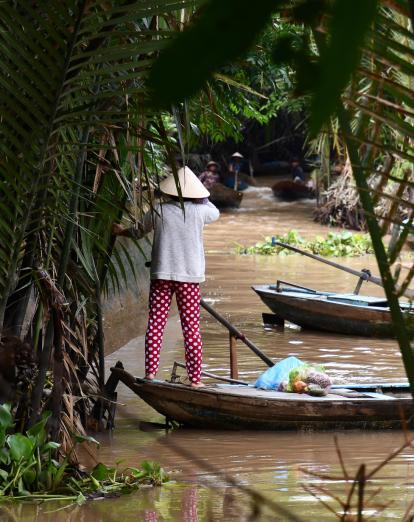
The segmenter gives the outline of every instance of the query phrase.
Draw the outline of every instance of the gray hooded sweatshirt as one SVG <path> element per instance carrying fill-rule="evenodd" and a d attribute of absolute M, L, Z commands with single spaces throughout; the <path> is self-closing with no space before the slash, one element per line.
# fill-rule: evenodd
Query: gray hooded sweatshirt
<path fill-rule="evenodd" d="M 199 283 L 205 281 L 205 262 L 203 240 L 203 227 L 219 218 L 219 211 L 212 203 L 208 201 L 199 204 L 188 201 L 184 202 L 184 212 L 178 202 L 170 201 L 161 205 L 156 205 L 154 214 L 147 212 L 144 217 L 143 222 L 144 234 L 154 229 L 151 268 L 151 279 L 161 279 L 174 281 Z"/>

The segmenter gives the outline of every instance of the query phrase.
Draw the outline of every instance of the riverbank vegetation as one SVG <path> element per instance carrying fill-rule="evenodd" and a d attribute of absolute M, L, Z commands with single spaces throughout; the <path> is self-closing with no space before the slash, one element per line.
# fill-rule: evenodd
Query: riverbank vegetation
<path fill-rule="evenodd" d="M 168 476 L 158 464 L 153 462 L 143 462 L 140 468 L 128 467 L 122 470 L 99 463 L 89 472 L 84 471 L 71 460 L 77 445 L 83 443 L 99 444 L 96 440 L 89 436 L 73 435 L 71 448 L 66 449 L 64 459 L 59 459 L 60 444 L 49 440 L 46 424 L 50 418 L 50 413 L 46 412 L 40 420 L 24 433 L 16 432 L 10 404 L 1 404 L 0 409 L 0 503 L 8 500 L 30 501 L 65 500 L 63 501 L 81 503 L 87 499 L 130 493 L 145 484 L 160 485 L 168 480 Z"/>
<path fill-rule="evenodd" d="M 327 257 L 354 257 L 363 255 L 373 253 L 372 243 L 368 234 L 358 234 L 347 231 L 340 233 L 329 232 L 326 237 L 317 236 L 313 239 L 308 240 L 303 238 L 297 230 L 291 230 L 287 233 L 282 235 L 276 235 L 272 237 L 268 237 L 252 246 L 247 246 L 237 245 L 236 250 L 237 254 L 281 255 L 288 255 L 294 253 L 290 250 L 276 243 L 282 243 L 293 246 L 314 254 Z"/>
<path fill-rule="evenodd" d="M 2 268 L 0 276 L 0 401 L 10 401 L 19 431 L 23 432 L 38 422 L 45 410 L 52 412 L 46 426 L 53 441 L 59 442 L 63 451 L 71 447 L 71 435 L 102 427 L 105 409 L 104 344 L 102 302 L 108 289 L 116 290 L 126 277 L 126 269 L 135 270 L 128 252 L 111 234 L 112 225 L 123 218 L 136 226 L 146 208 L 152 208 L 153 186 L 160 176 L 159 165 L 175 165 L 177 118 L 174 110 L 158 111 L 149 106 L 145 79 L 159 50 L 193 14 L 196 4 L 182 1 L 93 3 L 73 0 L 35 4 L 22 0 L 18 5 L 3 3 L 0 11 L 4 29 L 0 36 L 5 52 L 0 59 L 4 73 L 0 199 L 1 212 L 0 253 Z M 173 121 L 174 133 L 167 127 Z"/>
<path fill-rule="evenodd" d="M 111 235 L 112 225 L 123 218 L 129 225 L 137 226 L 144 211 L 152 207 L 154 186 L 161 175 L 159 168 L 169 163 L 174 172 L 177 128 L 181 125 L 175 110 L 158 111 L 149 105 L 145 80 L 158 52 L 193 14 L 197 3 L 183 1 L 94 3 L 74 0 L 36 4 L 23 0 L 16 3 L 4 3 L 0 6 L 3 83 L 1 130 L 2 134 L 0 193 L 0 403 L 10 403 L 13 426 L 3 443 L 10 461 L 1 463 L 4 495 L 24 491 L 55 491 L 57 476 L 66 483 L 72 477 L 78 480 L 76 453 L 73 449 L 73 435 L 81 437 L 104 426 L 110 397 L 105 387 L 103 314 L 102 303 L 108 291 L 116 291 L 126 279 L 126 269 L 135 270 L 129 252 Z M 42 421 L 47 442 L 34 451 L 43 455 L 48 477 L 42 480 L 43 466 L 32 490 L 30 486 L 35 465 L 30 431 Z M 81 476 L 82 490 L 94 485 Z M 114 475 L 114 482 L 125 482 Z"/>

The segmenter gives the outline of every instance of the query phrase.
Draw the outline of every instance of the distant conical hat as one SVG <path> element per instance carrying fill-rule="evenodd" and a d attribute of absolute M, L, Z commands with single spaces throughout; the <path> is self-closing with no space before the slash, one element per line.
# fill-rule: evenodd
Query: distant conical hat
<path fill-rule="evenodd" d="M 194 173 L 187 167 L 183 167 L 178 170 L 177 174 L 181 190 L 181 194 L 183 198 L 204 198 L 209 197 L 210 193 L 204 186 Z M 175 196 L 179 196 L 175 180 L 172 174 L 160 183 L 159 188 L 161 192 L 168 195 Z"/>
<path fill-rule="evenodd" d="M 208 168 L 209 166 L 213 166 L 214 165 L 218 167 L 219 167 L 219 164 L 215 161 L 209 161 L 206 166 Z"/>
<path fill-rule="evenodd" d="M 237 152 L 236 152 L 230 157 L 235 158 L 245 159 L 244 158 L 244 157 L 241 153 Z"/>

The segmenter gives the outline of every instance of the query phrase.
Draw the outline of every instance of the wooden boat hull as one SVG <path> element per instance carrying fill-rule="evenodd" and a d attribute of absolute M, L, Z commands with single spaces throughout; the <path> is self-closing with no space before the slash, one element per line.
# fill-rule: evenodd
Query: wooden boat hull
<path fill-rule="evenodd" d="M 214 186 L 209 189 L 210 193 L 210 200 L 219 208 L 237 208 L 240 206 L 243 196 L 242 192 L 234 190 L 220 183 L 216 183 Z"/>
<path fill-rule="evenodd" d="M 380 429 L 401 427 L 401 416 L 410 422 L 413 410 L 413 402 L 409 396 L 396 398 L 392 397 L 383 398 L 380 394 L 370 394 L 377 397 L 366 397 L 351 399 L 333 395 L 319 398 L 273 391 L 258 390 L 252 387 L 233 385 L 215 385 L 199 389 L 193 389 L 187 386 L 160 381 L 151 381 L 135 378 L 126 371 L 115 369 L 117 377 L 148 404 L 164 416 L 182 425 L 199 428 L 235 430 L 286 430 L 309 429 L 317 430 L 340 429 Z"/>
<path fill-rule="evenodd" d="M 279 198 L 285 201 L 293 201 L 303 199 L 315 198 L 313 190 L 306 185 L 301 183 L 297 183 L 289 180 L 283 180 L 278 182 L 272 186 L 272 190 L 275 197 Z"/>
<path fill-rule="evenodd" d="M 262 300 L 278 317 L 303 327 L 313 329 L 344 334 L 361 336 L 394 337 L 391 313 L 387 307 L 367 306 L 358 306 L 342 302 L 322 299 L 320 297 L 298 292 L 280 292 L 273 290 L 268 286 L 256 286 L 252 289 L 259 295 Z M 414 332 L 413 325 L 414 316 L 412 312 L 406 312 L 407 325 L 412 333 Z"/>

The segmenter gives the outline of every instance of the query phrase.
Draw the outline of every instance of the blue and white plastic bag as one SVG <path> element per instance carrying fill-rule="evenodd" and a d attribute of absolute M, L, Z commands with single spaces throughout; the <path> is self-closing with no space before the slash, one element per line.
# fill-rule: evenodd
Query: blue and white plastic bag
<path fill-rule="evenodd" d="M 280 361 L 260 375 L 255 384 L 255 388 L 268 389 L 278 389 L 280 384 L 284 381 L 289 381 L 289 374 L 291 370 L 303 364 L 303 361 L 293 356 L 290 356 Z"/>

